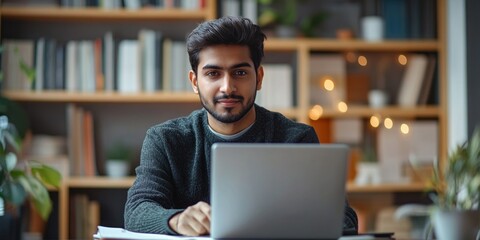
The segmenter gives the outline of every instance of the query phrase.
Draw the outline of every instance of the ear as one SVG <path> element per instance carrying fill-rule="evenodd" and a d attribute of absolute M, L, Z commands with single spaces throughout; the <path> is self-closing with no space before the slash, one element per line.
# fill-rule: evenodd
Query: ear
<path fill-rule="evenodd" d="M 198 94 L 198 84 L 197 77 L 194 71 L 192 70 L 190 70 L 189 73 L 189 77 L 192 87 L 193 91 L 197 94 Z"/>
<path fill-rule="evenodd" d="M 257 91 L 261 89 L 263 81 L 264 74 L 264 70 L 263 66 L 259 66 L 257 70 L 257 85 L 256 87 Z"/>

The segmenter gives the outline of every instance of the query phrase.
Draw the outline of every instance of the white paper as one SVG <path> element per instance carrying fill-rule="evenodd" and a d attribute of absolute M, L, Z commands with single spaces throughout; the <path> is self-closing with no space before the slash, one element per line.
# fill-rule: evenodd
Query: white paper
<path fill-rule="evenodd" d="M 105 240 L 110 239 L 115 239 L 119 240 L 123 239 L 136 240 L 158 240 L 181 239 L 188 239 L 192 240 L 201 239 L 205 240 L 208 239 L 212 239 L 209 237 L 195 237 L 175 236 L 160 234 L 155 234 L 141 233 L 133 232 L 120 228 L 114 228 L 110 227 L 98 226 L 98 230 L 96 234 L 93 235 L 94 239 L 101 239 Z"/>

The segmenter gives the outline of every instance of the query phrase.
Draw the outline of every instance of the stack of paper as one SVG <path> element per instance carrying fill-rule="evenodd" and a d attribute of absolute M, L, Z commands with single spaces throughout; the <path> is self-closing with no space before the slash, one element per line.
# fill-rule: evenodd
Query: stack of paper
<path fill-rule="evenodd" d="M 175 236 L 160 234 L 155 234 L 141 233 L 133 232 L 120 228 L 114 228 L 110 227 L 98 226 L 98 230 L 96 234 L 93 235 L 94 239 L 99 240 L 103 240 L 114 239 L 119 240 L 123 239 L 136 240 L 156 240 L 183 239 L 188 239 L 192 240 L 199 239 L 212 239 L 209 237 L 195 237 Z"/>

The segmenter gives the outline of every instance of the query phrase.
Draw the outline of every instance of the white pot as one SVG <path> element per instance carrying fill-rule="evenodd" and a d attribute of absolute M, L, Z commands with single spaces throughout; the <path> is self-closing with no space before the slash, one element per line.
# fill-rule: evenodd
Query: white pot
<path fill-rule="evenodd" d="M 118 160 L 107 160 L 106 163 L 106 172 L 109 177 L 118 178 L 124 177 L 128 175 L 130 166 L 128 161 Z"/>
<path fill-rule="evenodd" d="M 381 182 L 380 173 L 380 167 L 378 163 L 374 162 L 360 162 L 357 166 L 357 174 L 355 179 L 355 183 L 358 185 L 378 184 Z"/>
<path fill-rule="evenodd" d="M 5 214 L 5 206 L 3 198 L 0 197 L 0 216 L 4 216 Z"/>
<path fill-rule="evenodd" d="M 369 91 L 368 96 L 369 105 L 374 108 L 378 108 L 385 107 L 388 103 L 388 97 L 387 93 L 381 90 L 375 90 L 375 89 Z"/>
<path fill-rule="evenodd" d="M 438 240 L 448 240 L 479 239 L 480 221 L 480 210 L 436 210 L 433 214 L 433 219 L 435 234 Z"/>

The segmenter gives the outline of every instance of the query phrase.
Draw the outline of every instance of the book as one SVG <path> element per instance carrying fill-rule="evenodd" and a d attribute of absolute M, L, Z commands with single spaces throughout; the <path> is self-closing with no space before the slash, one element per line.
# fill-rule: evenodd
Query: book
<path fill-rule="evenodd" d="M 140 71 L 142 90 L 148 92 L 154 92 L 156 89 L 156 75 L 157 77 L 156 71 L 157 71 L 156 67 L 158 64 L 155 54 L 157 53 L 156 47 L 157 47 L 156 41 L 157 35 L 155 31 L 146 29 L 142 29 L 139 33 L 139 44 L 140 64 L 141 68 Z"/>
<path fill-rule="evenodd" d="M 243 0 L 242 3 L 242 16 L 251 20 L 253 23 L 258 24 L 257 21 L 258 23 L 257 17 L 258 19 L 258 11 L 257 0 Z"/>
<path fill-rule="evenodd" d="M 264 78 L 262 82 L 262 89 L 257 92 L 257 103 L 267 108 L 282 109 L 289 108 L 293 106 L 293 71 L 291 66 L 287 64 L 264 64 Z"/>
<path fill-rule="evenodd" d="M 428 60 L 426 55 L 422 54 L 413 54 L 408 57 L 408 62 L 404 74 L 402 78 L 400 89 L 398 94 L 397 101 L 398 105 L 404 107 L 409 107 L 416 106 L 418 101 L 423 80 L 425 79 L 425 75 L 428 64 Z"/>
<path fill-rule="evenodd" d="M 139 92 L 141 88 L 140 80 L 139 78 L 140 74 L 139 61 L 139 44 L 138 40 L 133 40 L 123 39 L 119 44 L 118 54 L 117 83 L 117 88 L 118 92 L 129 93 Z"/>
<path fill-rule="evenodd" d="M 382 15 L 384 19 L 384 35 L 386 39 L 403 39 L 408 38 L 407 21 L 407 17 L 406 0 L 384 0 L 380 3 L 382 3 Z"/>
<path fill-rule="evenodd" d="M 180 41 L 174 40 L 176 41 L 172 41 L 171 56 L 170 60 L 171 62 L 170 68 L 171 76 L 171 90 L 174 92 L 182 92 L 186 91 L 186 83 L 189 82 L 187 73 L 186 64 L 185 65 L 186 59 L 186 41 Z"/>
<path fill-rule="evenodd" d="M 65 73 L 66 77 L 65 82 L 66 86 L 65 86 L 67 91 L 76 91 L 80 90 L 78 83 L 79 81 L 77 72 L 78 72 L 77 68 L 78 68 L 78 42 L 76 41 L 69 41 L 66 46 L 66 69 Z"/>
<path fill-rule="evenodd" d="M 41 38 L 36 41 L 35 54 L 35 69 L 36 73 L 34 83 L 35 84 L 34 89 L 38 91 L 44 90 L 44 80 L 45 82 L 44 75 L 44 69 L 45 69 L 44 65 L 45 65 L 44 60 L 46 41 L 44 38 Z"/>
<path fill-rule="evenodd" d="M 428 64 L 423 82 L 421 89 L 420 95 L 418 101 L 418 105 L 426 105 L 429 97 L 432 90 L 433 79 L 435 75 L 436 62 L 436 58 L 432 56 L 428 56 Z"/>
<path fill-rule="evenodd" d="M 105 91 L 109 92 L 114 90 L 114 79 L 115 51 L 114 52 L 115 47 L 115 43 L 113 38 L 113 34 L 110 30 L 104 34 L 103 39 L 103 64 L 104 64 L 103 68 L 105 81 L 104 86 L 105 84 Z"/>
<path fill-rule="evenodd" d="M 172 74 L 171 70 L 172 66 L 171 60 L 172 56 L 172 40 L 168 38 L 163 39 L 162 47 L 163 51 L 162 60 L 162 90 L 167 91 L 167 92 L 172 91 L 173 87 L 172 86 Z"/>

